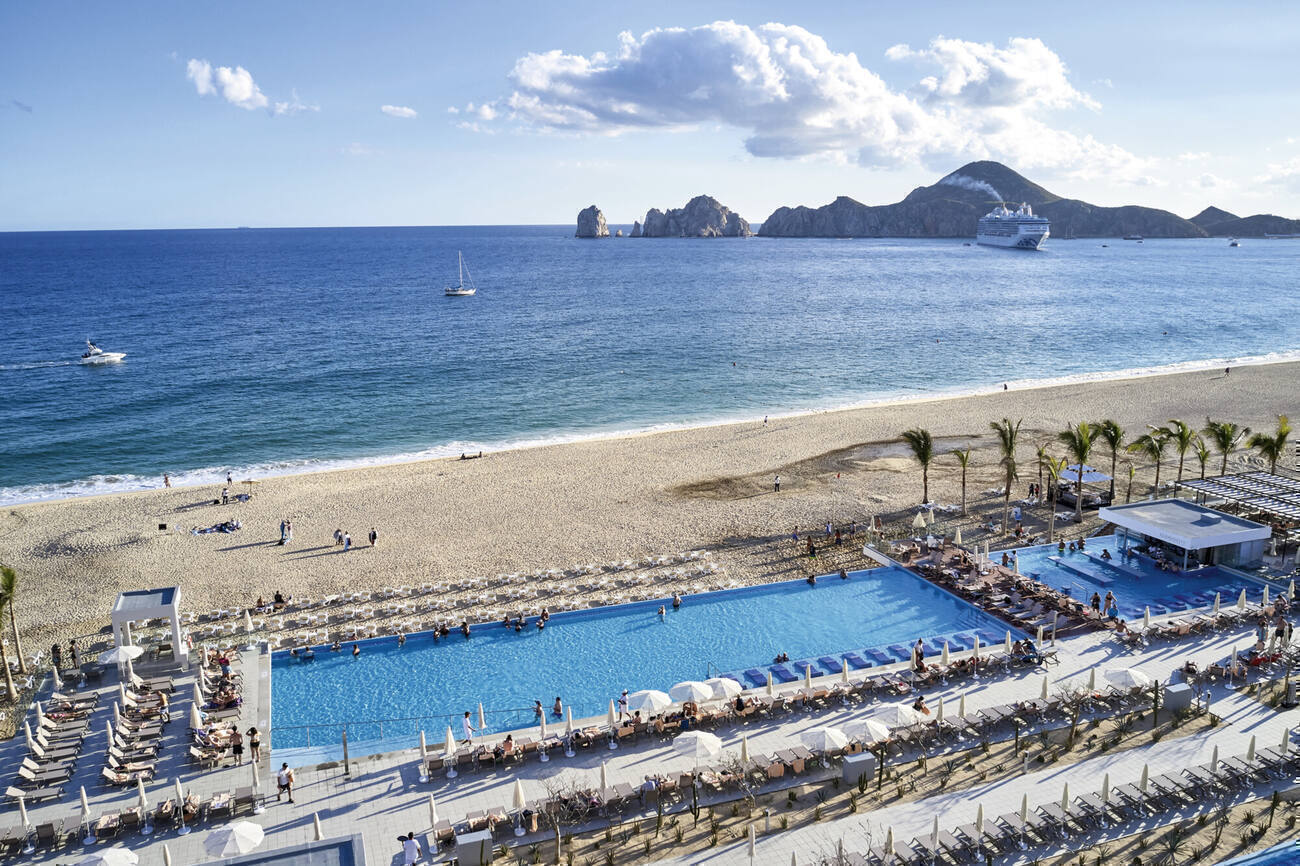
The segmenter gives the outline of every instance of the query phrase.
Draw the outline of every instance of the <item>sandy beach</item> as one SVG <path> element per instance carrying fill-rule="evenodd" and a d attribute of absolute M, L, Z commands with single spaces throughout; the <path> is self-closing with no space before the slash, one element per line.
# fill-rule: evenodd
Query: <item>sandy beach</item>
<path fill-rule="evenodd" d="M 1022 419 L 1020 496 L 1035 470 L 1035 446 L 1046 441 L 1061 456 L 1054 434 L 1079 419 L 1115 418 L 1133 438 L 1150 425 L 1181 417 L 1199 428 L 1209 416 L 1272 431 L 1278 414 L 1300 412 L 1300 364 L 1290 363 L 1114 380 L 839 411 L 494 453 L 472 460 L 452 459 L 260 479 L 251 502 L 213 506 L 224 483 L 45 503 L 9 508 L 0 519 L 0 559 L 20 572 L 18 616 L 29 650 L 104 629 L 113 599 L 120 590 L 179 584 L 187 607 L 242 606 L 276 591 L 316 596 L 344 590 L 531 570 L 712 547 L 730 577 L 746 582 L 770 578 L 783 567 L 769 555 L 744 555 L 755 543 L 787 537 L 792 529 L 892 513 L 898 521 L 920 500 L 921 473 L 898 437 L 902 430 L 919 426 L 933 431 L 940 455 L 930 473 L 932 498 L 947 505 L 959 501 L 959 471 L 950 450 L 975 447 L 967 488 L 972 509 L 1000 507 L 1000 472 L 988 422 L 1005 417 Z M 193 536 L 188 529 L 239 519 L 242 532 Z M 1147 495 L 1152 472 L 1138 461 L 1134 497 Z M 295 525 L 292 544 L 278 546 L 278 524 L 286 516 Z M 336 527 L 351 533 L 355 547 L 345 554 L 332 543 Z M 1162 480 L 1173 479 L 1177 458 L 1170 450 Z M 1108 469 L 1110 456 L 1099 448 L 1092 463 Z M 364 541 L 372 526 L 381 538 L 373 550 Z M 1128 475 L 1121 467 L 1118 495 L 1122 500 Z M 1199 472 L 1190 452 L 1186 472 Z M 782 491 L 771 489 L 778 473 Z"/>

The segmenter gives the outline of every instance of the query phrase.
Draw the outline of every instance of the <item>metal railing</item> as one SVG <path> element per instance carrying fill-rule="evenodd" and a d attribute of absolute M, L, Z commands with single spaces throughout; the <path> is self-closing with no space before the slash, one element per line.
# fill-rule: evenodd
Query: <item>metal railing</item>
<path fill-rule="evenodd" d="M 271 736 L 273 749 L 341 746 L 345 734 L 350 745 L 407 738 L 411 747 L 415 747 L 420 731 L 424 732 L 431 748 L 441 747 L 448 727 L 452 729 L 454 739 L 460 739 L 462 735 L 460 724 L 463 717 L 462 713 L 387 718 L 383 719 L 273 726 Z M 537 725 L 534 707 L 484 709 L 482 730 L 488 733 L 515 730 Z M 480 729 L 477 711 L 471 711 L 471 722 L 476 730 Z"/>

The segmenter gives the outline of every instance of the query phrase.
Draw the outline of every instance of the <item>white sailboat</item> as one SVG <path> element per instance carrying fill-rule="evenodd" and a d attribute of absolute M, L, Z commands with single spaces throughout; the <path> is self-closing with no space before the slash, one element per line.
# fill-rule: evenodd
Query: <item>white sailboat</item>
<path fill-rule="evenodd" d="M 458 269 L 459 277 L 457 285 L 453 286 L 449 286 L 445 288 L 445 295 L 449 297 L 456 297 L 471 296 L 475 294 L 476 288 L 473 282 L 472 278 L 464 264 L 463 260 L 463 256 L 458 250 Z M 470 285 L 466 286 L 465 280 L 468 276 Z"/>

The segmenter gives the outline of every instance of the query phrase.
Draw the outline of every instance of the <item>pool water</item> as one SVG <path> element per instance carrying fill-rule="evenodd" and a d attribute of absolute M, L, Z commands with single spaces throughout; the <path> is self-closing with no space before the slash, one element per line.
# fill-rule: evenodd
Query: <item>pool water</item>
<path fill-rule="evenodd" d="M 885 648 L 875 663 L 907 659 L 906 646 L 925 636 L 932 648 L 949 636 L 956 647 L 966 645 L 978 631 L 981 641 L 1002 640 L 1008 627 L 961 599 L 895 566 L 850 573 L 848 581 L 826 575 L 813 587 L 798 581 L 688 596 L 682 608 L 658 617 L 659 600 L 554 615 L 543 632 L 531 627 L 518 634 L 497 624 L 477 626 L 468 640 L 457 632 L 435 643 L 429 633 L 411 634 L 403 648 L 391 637 L 364 642 L 357 657 L 320 648 L 309 662 L 280 651 L 272 658 L 272 738 L 275 749 L 314 746 L 340 741 L 339 723 L 347 722 L 349 741 L 385 738 L 422 729 L 439 743 L 448 722 L 460 736 L 459 716 L 484 704 L 489 730 L 501 731 L 533 724 L 532 701 L 537 698 L 548 708 L 559 695 L 577 718 L 602 714 L 622 689 L 667 688 L 678 682 L 751 669 L 767 666 L 782 651 L 795 661 L 835 656 L 813 674 L 838 672 L 838 653 L 864 648 Z M 412 720 L 379 724 L 353 724 L 392 719 Z"/>
<path fill-rule="evenodd" d="M 1263 584 L 1234 572 L 1214 567 L 1179 573 L 1162 571 L 1156 568 L 1150 559 L 1140 556 L 1125 559 L 1120 553 L 1116 535 L 1087 538 L 1086 551 L 1059 551 L 1056 544 L 1019 549 L 1019 572 L 1038 579 L 1053 588 L 1068 591 L 1072 597 L 1087 603 L 1095 592 L 1104 597 L 1108 590 L 1115 594 L 1121 617 L 1131 622 L 1142 617 L 1147 606 L 1154 615 L 1211 605 L 1216 592 L 1220 593 L 1222 605 L 1233 605 L 1244 587 L 1252 601 L 1260 600 Z M 1113 558 L 1109 563 L 1099 560 L 1103 550 L 1108 550 Z"/>

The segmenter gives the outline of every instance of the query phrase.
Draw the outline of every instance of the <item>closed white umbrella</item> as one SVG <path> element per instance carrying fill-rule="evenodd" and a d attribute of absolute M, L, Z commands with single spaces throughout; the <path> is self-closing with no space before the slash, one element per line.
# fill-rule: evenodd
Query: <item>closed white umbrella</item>
<path fill-rule="evenodd" d="M 149 809 L 149 802 L 146 795 L 143 778 L 137 775 L 137 784 L 138 804 L 143 813 Z"/>
<path fill-rule="evenodd" d="M 1049 678 L 1046 674 L 1042 676 L 1040 699 L 1045 701 L 1048 699 L 1049 691 Z"/>
<path fill-rule="evenodd" d="M 113 709 L 114 726 L 121 726 L 121 711 L 119 702 L 114 701 L 112 709 Z"/>
<path fill-rule="evenodd" d="M 973 657 L 978 663 L 979 654 L 980 646 L 980 639 L 977 633 L 974 638 Z"/>
<path fill-rule="evenodd" d="M 203 726 L 203 721 L 198 705 L 192 704 L 190 708 L 190 714 L 189 725 L 191 729 L 201 729 Z"/>
<path fill-rule="evenodd" d="M 118 701 L 124 706 L 128 705 L 127 694 L 123 683 L 119 682 L 118 687 Z"/>
<path fill-rule="evenodd" d="M 754 824 L 752 822 L 748 828 L 748 853 L 749 857 L 752 861 L 756 853 L 756 832 Z"/>
<path fill-rule="evenodd" d="M 963 544 L 961 528 L 957 527 L 954 533 L 953 540 L 953 545 L 959 546 Z"/>
<path fill-rule="evenodd" d="M 1293 578 L 1289 583 L 1288 594 L 1288 598 L 1291 600 L 1295 600 L 1296 596 L 1296 582 Z"/>
<path fill-rule="evenodd" d="M 52 668 L 52 683 L 54 691 L 62 691 L 64 685 L 57 667 Z"/>
<path fill-rule="evenodd" d="M 804 746 L 814 751 L 826 752 L 844 748 L 848 742 L 848 738 L 843 731 L 837 728 L 826 726 L 820 726 L 805 730 L 799 735 Z"/>
<path fill-rule="evenodd" d="M 1103 803 L 1108 803 L 1109 801 L 1110 782 L 1109 773 L 1104 773 L 1100 796 Z"/>
<path fill-rule="evenodd" d="M 1040 625 L 1037 627 L 1036 638 L 1035 644 L 1042 645 L 1044 641 L 1045 626 Z"/>
<path fill-rule="evenodd" d="M 718 699 L 730 699 L 740 694 L 743 690 L 740 684 L 735 680 L 729 677 L 717 677 L 704 680 L 705 684 L 712 690 L 713 698 Z"/>
<path fill-rule="evenodd" d="M 1105 672 L 1106 679 L 1120 688 L 1131 689 L 1139 687 L 1147 687 L 1153 684 L 1151 677 L 1139 670 L 1131 668 L 1119 668 Z"/>
<path fill-rule="evenodd" d="M 1246 753 L 1246 762 L 1252 762 L 1255 760 L 1256 746 L 1256 735 L 1252 735 L 1251 739 L 1250 739 Z"/>
<path fill-rule="evenodd" d="M 247 609 L 244 616 L 244 626 L 246 633 L 251 635 L 254 631 L 254 626 L 251 614 Z"/>
<path fill-rule="evenodd" d="M 40 702 L 39 700 L 34 703 L 36 719 L 38 724 L 38 728 L 44 727 L 45 716 Z"/>
<path fill-rule="evenodd" d="M 1247 603 L 1246 596 L 1246 589 L 1243 587 L 1238 598 L 1237 605 L 1238 609 L 1244 611 Z"/>
<path fill-rule="evenodd" d="M 925 511 L 925 522 L 927 526 L 932 526 L 935 522 L 936 518 L 932 509 Z"/>
<path fill-rule="evenodd" d="M 805 673 L 804 684 L 806 689 L 811 690 L 812 688 L 812 681 L 811 666 L 805 665 Z"/>
<path fill-rule="evenodd" d="M 25 829 L 30 827 L 30 822 L 25 802 L 25 795 L 22 793 L 18 793 L 15 798 L 17 803 L 20 819 L 20 826 Z"/>
<path fill-rule="evenodd" d="M 444 751 L 444 762 L 448 765 L 447 778 L 455 778 L 459 775 L 455 768 L 456 746 L 456 741 L 451 726 L 447 725 L 445 734 Z"/>
<path fill-rule="evenodd" d="M 1096 691 L 1096 668 L 1094 667 L 1090 669 L 1088 683 L 1088 689 L 1091 693 Z"/>
<path fill-rule="evenodd" d="M 667 708 L 673 703 L 673 699 L 666 693 L 658 690 L 638 690 L 628 695 L 628 707 L 631 712 L 639 711 L 646 717 L 657 715 Z"/>
<path fill-rule="evenodd" d="M 1280 752 L 1285 755 L 1289 750 L 1292 730 L 1289 728 L 1285 728 L 1282 733 L 1282 737 L 1279 748 Z"/>
<path fill-rule="evenodd" d="M 527 803 L 521 779 L 516 779 L 513 790 L 513 807 L 516 812 L 521 814 L 527 807 Z M 516 827 L 514 835 L 519 836 L 524 835 L 526 831 L 521 821 Z"/>
<path fill-rule="evenodd" d="M 566 731 L 565 740 L 565 755 L 568 757 L 573 757 L 575 753 L 573 747 L 573 739 L 572 735 L 574 729 L 572 707 L 566 707 L 566 723 L 565 727 Z"/>
<path fill-rule="evenodd" d="M 849 674 L 848 663 L 846 659 L 842 659 L 841 682 L 847 684 L 849 681 Z"/>
<path fill-rule="evenodd" d="M 1267 586 L 1264 586 L 1262 593 L 1262 605 L 1266 607 L 1269 603 L 1269 590 Z"/>
<path fill-rule="evenodd" d="M 933 818 L 931 836 L 930 840 L 932 848 L 937 848 L 939 843 L 938 841 L 939 835 L 939 818 L 936 813 Z"/>
<path fill-rule="evenodd" d="M 1010 632 L 1008 629 L 1005 634 L 1004 651 L 1007 655 L 1010 655 L 1012 651 L 1012 637 Z"/>
<path fill-rule="evenodd" d="M 1028 799 L 1027 793 L 1022 795 L 1022 802 L 1020 810 L 1020 818 L 1022 823 L 1027 822 L 1028 811 Z"/>
<path fill-rule="evenodd" d="M 876 719 L 868 718 L 851 722 L 845 726 L 845 731 L 860 741 L 868 743 L 886 740 L 891 736 L 889 727 Z"/>
<path fill-rule="evenodd" d="M 1148 764 L 1144 763 L 1140 779 L 1140 789 L 1144 794 L 1147 790 L 1149 781 L 1149 768 Z"/>
<path fill-rule="evenodd" d="M 618 725 L 616 712 L 613 699 L 610 699 L 608 703 L 607 723 L 612 733 L 615 732 Z"/>
<path fill-rule="evenodd" d="M 966 705 L 966 692 L 964 690 L 960 695 L 958 712 L 959 718 L 965 719 L 967 714 Z"/>
<path fill-rule="evenodd" d="M 599 774 L 599 782 L 600 780 L 599 790 L 603 792 L 605 790 L 609 787 L 608 783 L 607 766 L 606 762 L 602 761 L 600 765 Z"/>
<path fill-rule="evenodd" d="M 891 824 L 887 829 L 885 845 L 886 857 L 886 863 L 890 862 L 895 856 L 894 850 L 895 840 L 893 828 Z M 843 862 L 842 857 L 837 862 Z"/>
<path fill-rule="evenodd" d="M 318 813 L 313 813 L 313 833 L 315 841 L 323 841 L 323 830 Z"/>
<path fill-rule="evenodd" d="M 261 787 L 260 778 L 257 761 L 250 761 L 251 781 L 252 789 L 254 793 L 255 802 L 253 810 L 253 814 L 261 814 L 265 812 L 265 807 L 260 796 Z"/>
<path fill-rule="evenodd" d="M 37 747 L 29 721 L 24 719 L 23 723 L 26 740 L 29 751 L 35 752 Z M 111 724 L 109 725 L 110 735 L 110 745 L 111 743 Z"/>
<path fill-rule="evenodd" d="M 975 842 L 978 844 L 982 841 L 984 834 L 985 815 L 982 803 L 977 806 L 977 814 L 975 822 L 976 836 Z"/>
<path fill-rule="evenodd" d="M 431 826 L 432 827 L 436 828 L 439 822 L 439 818 L 435 798 L 431 792 L 428 796 L 428 804 Z"/>
<path fill-rule="evenodd" d="M 1220 611 L 1221 601 L 1221 593 L 1216 591 L 1214 599 L 1212 610 L 1213 614 L 1217 615 Z"/>
<path fill-rule="evenodd" d="M 195 706 L 201 706 L 205 703 L 200 686 L 197 682 L 193 684 L 192 693 L 192 699 Z"/>
<path fill-rule="evenodd" d="M 945 640 L 942 648 L 940 661 L 942 666 L 948 666 L 950 663 L 950 650 L 948 641 Z"/>
<path fill-rule="evenodd" d="M 767 673 L 766 694 L 770 697 L 774 695 L 774 689 L 773 676 L 771 672 Z"/>
<path fill-rule="evenodd" d="M 114 729 L 113 723 L 111 721 L 105 720 L 105 724 L 108 746 L 105 748 L 111 748 L 115 742 Z"/>
<path fill-rule="evenodd" d="M 83 822 L 88 822 L 90 818 L 91 812 L 85 787 L 84 785 L 80 787 L 80 802 L 81 814 Z"/>
<path fill-rule="evenodd" d="M 421 729 L 419 733 L 419 753 L 422 767 L 427 765 L 428 754 L 427 743 L 425 732 Z"/>
<path fill-rule="evenodd" d="M 1213 748 L 1210 766 L 1210 770 L 1211 774 L 1216 774 L 1217 772 L 1219 761 L 1219 748 L 1217 744 Z"/>
<path fill-rule="evenodd" d="M 478 713 L 478 727 L 480 732 L 485 730 L 487 726 L 482 702 L 479 702 L 477 707 Z"/>
<path fill-rule="evenodd" d="M 173 866 L 172 857 L 168 846 L 165 842 L 162 847 L 163 853 L 163 858 L 164 866 Z"/>
<path fill-rule="evenodd" d="M 748 746 L 748 734 L 742 734 L 740 749 L 740 760 L 743 765 L 748 765 L 750 760 Z"/>
<path fill-rule="evenodd" d="M 539 717 L 539 738 L 543 743 L 547 738 L 548 734 L 547 729 L 547 722 L 545 713 L 543 712 Z"/>
<path fill-rule="evenodd" d="M 1150 607 L 1146 606 L 1144 609 L 1143 620 L 1143 629 L 1151 629 Z"/>

